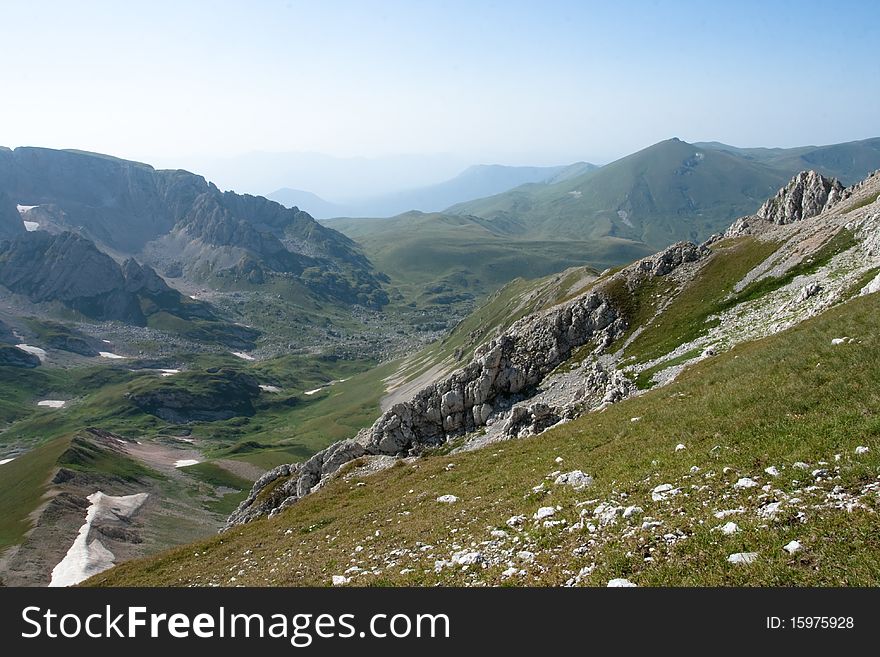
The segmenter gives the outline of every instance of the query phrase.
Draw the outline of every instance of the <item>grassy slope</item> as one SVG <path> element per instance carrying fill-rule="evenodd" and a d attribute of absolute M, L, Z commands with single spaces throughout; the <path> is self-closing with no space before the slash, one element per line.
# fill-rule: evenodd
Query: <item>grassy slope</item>
<path fill-rule="evenodd" d="M 834 486 L 853 493 L 880 474 L 880 334 L 877 330 L 880 294 L 855 299 L 783 333 L 736 348 L 687 370 L 673 383 L 532 438 L 511 441 L 461 455 L 426 458 L 365 479 L 366 487 L 339 479 L 271 520 L 262 520 L 198 544 L 113 569 L 90 581 L 99 585 L 244 584 L 324 584 L 354 563 L 378 573 L 354 579 L 361 584 L 455 584 L 474 583 L 559 584 L 593 562 L 596 568 L 582 583 L 603 586 L 611 577 L 627 577 L 641 585 L 880 585 L 880 517 L 876 512 L 812 509 L 811 503 Z M 513 557 L 526 573 L 506 580 L 500 576 L 506 565 L 434 570 L 434 562 L 463 547 L 491 551 L 489 531 L 516 513 L 530 516 L 539 506 L 560 505 L 557 517 L 575 523 L 580 509 L 575 503 L 590 499 L 587 509 L 604 500 L 643 507 L 646 514 L 594 532 L 543 527 L 531 522 L 500 543 L 538 554 L 531 565 Z M 581 469 L 596 477 L 594 486 L 579 493 L 558 485 L 543 497 L 530 491 L 554 469 Z M 798 522 L 789 506 L 775 521 L 759 518 L 758 504 L 788 495 L 804 498 L 805 522 Z M 728 537 L 711 529 L 723 523 L 712 512 L 742 505 L 746 512 L 732 517 L 742 530 Z M 815 465 L 824 458 L 836 479 L 818 480 L 791 465 L 798 460 Z M 650 491 L 660 483 L 673 483 L 683 491 L 666 502 L 653 502 Z M 731 484 L 746 475 L 773 486 L 766 495 L 758 488 L 737 490 Z M 760 560 L 748 566 L 728 564 L 728 553 L 758 551 Z M 794 538 L 805 546 L 793 557 L 780 548 Z M 440 494 L 457 494 L 459 502 L 443 506 L 433 500 Z M 844 335 L 857 336 L 855 343 L 833 346 L 830 339 Z M 658 529 L 638 529 L 648 515 L 663 523 Z M 775 480 L 762 472 L 772 464 L 782 471 Z M 866 507 L 878 509 L 875 493 L 862 498 Z M 854 456 L 856 445 L 870 446 L 869 454 Z M 391 558 L 388 553 L 401 547 L 408 551 Z"/>
<path fill-rule="evenodd" d="M 701 148 L 676 140 L 667 140 L 576 178 L 553 185 L 537 185 L 520 188 L 507 193 L 455 206 L 449 212 L 474 215 L 498 222 L 515 225 L 531 238 L 595 239 L 607 236 L 629 237 L 660 249 L 677 240 L 701 240 L 729 225 L 736 217 L 752 213 L 787 180 L 792 173 L 717 150 Z M 618 217 L 618 210 L 626 211 L 630 227 Z"/>
<path fill-rule="evenodd" d="M 387 219 L 354 219 L 334 220 L 327 223 L 360 242 L 365 252 L 378 269 L 386 273 L 408 301 L 430 302 L 445 294 L 468 294 L 472 299 L 489 293 L 517 277 L 534 278 L 550 275 L 571 266 L 588 265 L 600 269 L 647 256 L 651 250 L 638 242 L 606 237 L 591 241 L 561 241 L 551 236 L 538 240 L 523 241 L 487 222 L 470 217 L 436 214 L 408 213 Z"/>
<path fill-rule="evenodd" d="M 57 465 L 58 459 L 70 444 L 70 438 L 61 437 L 51 441 L 5 464 L 0 466 L 0 480 L 3 484 L 3 491 L 0 497 L 0 551 L 21 541 L 24 534 L 29 528 L 28 516 L 39 506 L 51 475 Z"/>

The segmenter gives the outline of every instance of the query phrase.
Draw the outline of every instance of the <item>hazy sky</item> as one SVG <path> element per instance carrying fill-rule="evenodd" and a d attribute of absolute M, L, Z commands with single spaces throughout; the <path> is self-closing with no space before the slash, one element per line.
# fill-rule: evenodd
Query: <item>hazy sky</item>
<path fill-rule="evenodd" d="M 715 139 L 742 146 L 820 144 L 878 136 L 880 112 L 880 2 L 743 1 L 665 2 L 462 1 L 338 2 L 330 0 L 62 2 L 4 0 L 0 6 L 0 144 L 82 148 L 171 166 L 176 158 L 225 157 L 256 151 L 310 151 L 342 156 L 377 156 L 407 153 L 445 153 L 472 162 L 552 164 L 584 159 L 602 163 L 673 135 L 690 141 Z"/>

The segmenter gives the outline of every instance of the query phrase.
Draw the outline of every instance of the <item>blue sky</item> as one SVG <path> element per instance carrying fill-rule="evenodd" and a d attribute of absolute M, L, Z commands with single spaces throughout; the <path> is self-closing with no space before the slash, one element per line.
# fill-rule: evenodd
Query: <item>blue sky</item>
<path fill-rule="evenodd" d="M 253 151 L 309 151 L 341 156 L 378 156 L 406 153 L 448 153 L 472 162 L 552 164 L 576 160 L 607 161 L 673 135 L 691 141 L 714 139 L 742 146 L 784 146 L 852 140 L 880 135 L 880 58 L 877 51 L 880 2 L 747 2 L 477 2 L 368 2 L 254 0 L 249 2 L 46 2 L 31 0 L 0 5 L 0 87 L 0 144 L 82 148 L 163 163 L 179 158 L 232 156 Z"/>

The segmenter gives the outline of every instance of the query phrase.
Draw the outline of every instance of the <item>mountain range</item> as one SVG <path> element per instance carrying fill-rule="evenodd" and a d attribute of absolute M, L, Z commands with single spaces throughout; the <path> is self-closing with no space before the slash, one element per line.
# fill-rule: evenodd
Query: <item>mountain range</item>
<path fill-rule="evenodd" d="M 301 207 L 318 219 L 337 217 L 388 217 L 409 211 L 433 212 L 442 210 L 455 204 L 500 193 L 527 183 L 548 183 L 560 181 L 595 168 L 594 164 L 580 162 L 565 166 L 539 167 L 493 165 L 479 165 L 471 166 L 452 179 L 436 184 L 363 199 L 342 204 L 331 203 L 309 192 L 284 187 L 266 196 L 284 205 Z"/>

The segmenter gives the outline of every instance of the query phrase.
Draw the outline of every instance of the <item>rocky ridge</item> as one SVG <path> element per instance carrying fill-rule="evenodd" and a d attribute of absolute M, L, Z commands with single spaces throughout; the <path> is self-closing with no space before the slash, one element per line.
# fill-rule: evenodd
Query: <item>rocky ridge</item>
<path fill-rule="evenodd" d="M 859 244 L 839 254 L 815 275 L 835 282 L 805 282 L 798 276 L 787 286 L 751 303 L 757 310 L 734 306 L 710 332 L 654 361 L 627 368 L 618 368 L 623 349 L 610 354 L 605 351 L 628 327 L 624 313 L 614 305 L 606 290 L 620 280 L 632 291 L 645 278 L 678 274 L 676 284 L 688 283 L 712 254 L 708 246 L 722 238 L 716 236 L 700 246 L 683 242 L 625 268 L 569 302 L 523 319 L 476 351 L 474 360 L 442 381 L 426 387 L 407 402 L 397 404 L 352 440 L 337 442 L 302 464 L 281 465 L 263 476 L 228 522 L 227 527 L 280 511 L 327 481 L 346 463 L 358 458 L 411 456 L 460 436 L 467 437 L 460 448 L 475 448 L 493 441 L 533 434 L 639 392 L 631 381 L 639 372 L 698 349 L 700 355 L 660 371 L 654 382 L 670 381 L 686 365 L 708 357 L 739 342 L 780 331 L 838 302 L 852 282 L 880 260 L 876 243 L 880 220 L 873 207 L 844 218 L 833 213 L 843 199 L 869 197 L 880 183 L 877 173 L 850 189 L 810 171 L 799 174 L 755 215 L 738 219 L 727 233 L 728 237 L 750 235 L 782 241 L 779 253 L 797 252 L 801 259 L 816 251 L 846 224 L 857 233 Z M 579 350 L 580 364 L 564 372 L 553 371 L 586 344 L 594 344 L 588 355 Z M 753 280 L 757 274 L 751 271 L 745 280 Z"/>
<path fill-rule="evenodd" d="M 394 405 L 369 428 L 361 431 L 354 439 L 335 443 L 303 463 L 282 465 L 268 472 L 256 482 L 249 496 L 229 519 L 229 527 L 285 508 L 318 487 L 346 463 L 362 457 L 417 455 L 427 448 L 443 445 L 451 438 L 478 431 L 504 417 L 508 435 L 534 433 L 561 420 L 560 413 L 572 413 L 534 403 L 524 410 L 513 403 L 533 396 L 536 386 L 578 348 L 591 343 L 599 353 L 627 329 L 627 323 L 622 313 L 613 307 L 604 288 L 600 286 L 558 306 L 518 321 L 502 334 L 476 350 L 474 360 L 445 379 L 421 390 L 408 401 Z M 625 280 L 646 275 L 655 277 L 666 275 L 684 263 L 695 262 L 709 253 L 706 249 L 689 243 L 678 243 L 652 257 L 641 260 L 608 279 Z M 603 387 L 603 395 L 614 401 L 625 396 L 629 387 L 622 379 L 595 367 L 592 371 L 594 385 Z"/>

